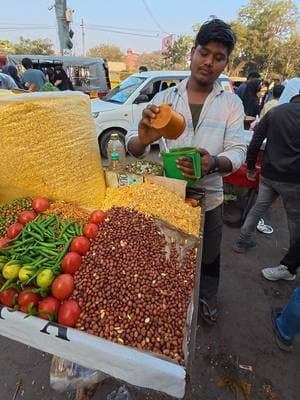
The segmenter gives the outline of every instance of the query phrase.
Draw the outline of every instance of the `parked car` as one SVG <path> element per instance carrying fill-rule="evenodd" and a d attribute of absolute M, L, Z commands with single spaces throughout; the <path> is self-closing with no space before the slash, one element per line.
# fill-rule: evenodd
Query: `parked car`
<path fill-rule="evenodd" d="M 96 99 L 92 100 L 92 111 L 96 126 L 97 135 L 101 154 L 106 157 L 106 149 L 109 138 L 112 133 L 118 133 L 121 139 L 125 141 L 125 136 L 127 132 L 131 127 L 136 119 L 141 118 L 142 112 L 150 100 L 159 92 L 177 84 L 190 75 L 190 71 L 149 71 L 147 72 L 137 73 L 130 76 L 112 90 L 102 100 Z M 233 92 L 232 84 L 226 75 L 221 75 L 219 80 L 222 85 L 224 90 Z"/>
<path fill-rule="evenodd" d="M 91 98 L 102 97 L 108 93 L 110 89 L 110 84 L 107 65 L 106 61 L 100 58 L 67 56 L 45 55 L 9 55 L 5 56 L 0 56 L 0 61 L 1 65 L 12 64 L 16 66 L 20 74 L 24 71 L 21 62 L 24 57 L 28 57 L 32 60 L 34 68 L 41 69 L 46 73 L 48 67 L 62 66 L 73 84 L 75 90 L 78 90 L 88 94 Z"/>

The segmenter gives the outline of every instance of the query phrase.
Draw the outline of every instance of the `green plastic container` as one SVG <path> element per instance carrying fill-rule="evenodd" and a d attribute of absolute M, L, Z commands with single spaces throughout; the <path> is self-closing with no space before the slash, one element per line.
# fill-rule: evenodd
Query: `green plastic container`
<path fill-rule="evenodd" d="M 199 180 L 201 177 L 201 156 L 194 147 L 184 147 L 182 148 L 178 148 L 172 149 L 168 152 L 161 152 L 162 159 L 166 177 L 184 180 L 188 181 L 188 186 L 192 186 L 195 181 L 189 179 L 182 175 L 182 173 L 176 164 L 176 160 L 182 157 L 190 157 L 193 161 L 195 175 Z"/>

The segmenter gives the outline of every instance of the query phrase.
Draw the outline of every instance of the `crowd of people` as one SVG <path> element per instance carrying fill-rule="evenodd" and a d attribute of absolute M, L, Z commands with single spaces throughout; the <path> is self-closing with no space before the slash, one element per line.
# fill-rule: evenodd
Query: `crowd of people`
<path fill-rule="evenodd" d="M 20 76 L 17 69 L 14 65 L 5 65 L 0 72 L 0 89 L 12 90 L 13 89 L 18 89 L 31 92 L 36 91 L 74 90 L 72 83 L 62 66 L 49 67 L 44 71 L 38 68 L 34 68 L 34 64 L 30 58 L 22 58 L 22 65 L 25 71 Z"/>

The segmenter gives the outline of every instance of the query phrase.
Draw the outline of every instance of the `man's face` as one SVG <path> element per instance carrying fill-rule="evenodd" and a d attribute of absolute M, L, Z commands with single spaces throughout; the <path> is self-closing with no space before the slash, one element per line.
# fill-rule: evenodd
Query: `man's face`
<path fill-rule="evenodd" d="M 228 60 L 228 51 L 227 47 L 220 43 L 216 42 L 210 42 L 204 46 L 198 45 L 196 48 L 194 47 L 191 52 L 191 74 L 194 79 L 199 83 L 203 85 L 208 85 L 213 83 L 219 76 L 224 70 L 227 64 Z"/>

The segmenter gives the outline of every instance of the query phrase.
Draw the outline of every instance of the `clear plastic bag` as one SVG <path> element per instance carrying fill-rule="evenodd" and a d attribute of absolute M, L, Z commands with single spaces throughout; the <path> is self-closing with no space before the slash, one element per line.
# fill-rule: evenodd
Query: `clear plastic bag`
<path fill-rule="evenodd" d="M 50 369 L 50 384 L 53 389 L 61 392 L 83 388 L 88 388 L 104 380 L 108 376 L 100 371 L 99 371 L 86 368 L 68 360 L 55 356 L 53 356 Z"/>
<path fill-rule="evenodd" d="M 115 390 L 111 393 L 107 395 L 106 400 L 134 400 L 125 386 L 126 385 L 122 385 L 118 390 Z"/>

